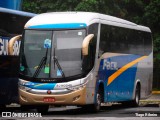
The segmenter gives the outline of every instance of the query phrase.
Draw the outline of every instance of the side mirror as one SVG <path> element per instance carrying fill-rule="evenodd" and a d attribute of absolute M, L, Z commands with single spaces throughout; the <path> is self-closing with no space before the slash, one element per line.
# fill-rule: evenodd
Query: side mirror
<path fill-rule="evenodd" d="M 92 39 L 94 36 L 94 34 L 90 34 L 84 38 L 82 45 L 82 52 L 83 56 L 87 56 L 88 54 L 88 50 L 89 44 Z"/>
<path fill-rule="evenodd" d="M 19 50 L 20 44 L 16 43 L 16 41 L 20 41 L 22 36 L 23 35 L 18 35 L 10 39 L 9 43 L 8 44 L 8 54 L 11 55 L 19 55 Z M 18 47 L 17 49 L 16 47 L 16 52 L 15 54 L 15 50 L 14 46 Z M 16 45 L 14 44 L 18 44 L 18 46 Z"/>

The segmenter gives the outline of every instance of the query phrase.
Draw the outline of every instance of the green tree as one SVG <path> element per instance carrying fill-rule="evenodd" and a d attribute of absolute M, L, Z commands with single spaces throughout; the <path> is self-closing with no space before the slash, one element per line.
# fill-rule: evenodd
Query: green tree
<path fill-rule="evenodd" d="M 22 10 L 23 9 L 25 11 L 37 13 L 51 12 L 52 10 L 52 12 L 63 11 L 74 11 L 76 6 L 78 5 L 81 0 L 33 0 L 35 1 L 31 0 L 23 0 Z"/>
<path fill-rule="evenodd" d="M 145 8 L 144 16 L 142 17 L 144 18 L 143 21 L 145 24 L 151 28 L 153 34 L 154 46 L 154 84 L 153 82 L 154 88 L 158 88 L 159 87 L 160 89 L 160 75 L 159 77 L 160 69 L 160 13 L 159 15 L 160 11 L 160 0 L 152 0 Z"/>

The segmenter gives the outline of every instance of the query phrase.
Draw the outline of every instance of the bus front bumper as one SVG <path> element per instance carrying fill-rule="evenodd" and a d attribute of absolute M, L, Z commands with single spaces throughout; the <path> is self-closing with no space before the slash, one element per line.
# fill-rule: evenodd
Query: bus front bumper
<path fill-rule="evenodd" d="M 19 94 L 20 104 L 22 105 L 26 105 L 43 104 L 60 105 L 84 105 L 86 102 L 86 87 L 84 87 L 78 90 L 76 90 L 66 94 L 36 94 L 30 93 L 24 90 L 20 89 L 19 90 Z"/>

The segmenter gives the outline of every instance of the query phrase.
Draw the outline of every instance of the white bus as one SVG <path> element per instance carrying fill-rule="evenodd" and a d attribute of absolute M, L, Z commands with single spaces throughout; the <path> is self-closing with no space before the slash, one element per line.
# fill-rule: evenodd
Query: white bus
<path fill-rule="evenodd" d="M 85 107 L 90 107 L 93 111 L 97 111 L 101 108 L 101 103 L 114 102 L 128 102 L 135 106 L 138 106 L 139 100 L 147 97 L 151 94 L 152 88 L 153 66 L 153 56 L 151 32 L 149 28 L 118 18 L 97 13 L 85 12 L 55 12 L 51 13 L 46 13 L 38 15 L 34 17 L 26 23 L 24 31 L 21 49 L 20 61 L 19 96 L 21 105 L 36 105 L 39 112 L 43 112 L 47 111 L 49 105 L 73 105 Z"/>

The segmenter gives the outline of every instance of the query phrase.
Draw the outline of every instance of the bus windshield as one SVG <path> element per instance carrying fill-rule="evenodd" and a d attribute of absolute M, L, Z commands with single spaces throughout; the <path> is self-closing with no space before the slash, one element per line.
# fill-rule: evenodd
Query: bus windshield
<path fill-rule="evenodd" d="M 63 78 L 81 75 L 83 71 L 82 70 L 82 53 L 81 51 L 82 47 L 82 43 L 86 33 L 84 29 L 79 29 L 81 30 L 65 30 L 61 31 L 43 30 L 25 30 L 23 43 L 21 49 L 22 49 L 21 62 L 21 75 L 22 75 L 33 78 Z"/>

